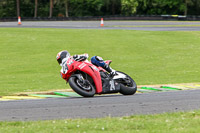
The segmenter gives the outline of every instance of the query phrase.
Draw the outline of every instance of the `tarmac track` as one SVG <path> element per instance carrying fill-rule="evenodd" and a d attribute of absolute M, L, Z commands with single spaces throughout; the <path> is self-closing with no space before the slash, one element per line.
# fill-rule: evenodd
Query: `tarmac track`
<path fill-rule="evenodd" d="M 42 120 L 65 119 L 74 118 L 87 118 L 108 117 L 106 116 L 115 117 L 126 116 L 140 114 L 154 114 L 166 112 L 187 111 L 198 109 L 200 109 L 200 90 L 185 90 L 183 91 L 164 92 L 148 93 L 137 93 L 131 96 L 116 95 L 104 96 L 96 96 L 92 98 L 51 98 L 47 99 L 27 100 L 3 101 L 0 102 L 0 121 L 19 121 Z"/>
<path fill-rule="evenodd" d="M 134 115 L 139 114 L 154 114 L 166 112 L 187 111 L 191 110 L 200 109 L 200 90 L 185 90 L 183 91 L 164 92 L 150 93 L 138 93 L 132 96 L 124 96 L 120 95 L 104 96 L 89 98 L 54 98 L 31 100 L 0 101 L 0 121 L 19 121 L 42 120 L 62 119 L 75 118 L 90 118 L 105 117 L 109 116 L 113 117 Z M 195 25 L 200 25 L 200 22 L 178 22 L 146 21 L 148 22 L 142 21 L 143 22 L 135 21 L 111 21 L 105 22 L 105 27 L 100 27 L 100 22 L 94 21 L 87 21 L 79 22 L 81 21 L 53 22 L 23 22 L 22 20 L 22 25 L 18 26 L 16 22 L 0 22 L 0 27 L 9 27 L 32 28 L 55 28 L 78 29 L 118 29 L 139 30 L 162 31 L 200 31 L 200 27 Z M 137 27 L 138 26 L 149 26 L 147 27 Z M 135 25 L 136 27 L 130 27 Z"/>
<path fill-rule="evenodd" d="M 0 27 L 9 27 L 28 28 L 53 28 L 72 29 L 112 29 L 131 30 L 138 30 L 157 31 L 200 31 L 200 22 L 198 21 L 191 22 L 185 21 L 139 21 L 105 21 L 104 23 L 104 27 L 100 27 L 100 21 L 49 21 L 45 21 L 39 22 L 41 21 L 31 22 L 28 21 L 24 22 L 22 20 L 22 25 L 18 25 L 17 22 L 0 22 Z"/>

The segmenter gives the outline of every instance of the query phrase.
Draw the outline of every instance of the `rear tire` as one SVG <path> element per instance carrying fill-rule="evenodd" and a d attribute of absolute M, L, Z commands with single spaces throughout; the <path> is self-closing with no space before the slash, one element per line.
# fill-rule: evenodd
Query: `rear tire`
<path fill-rule="evenodd" d="M 89 85 L 90 89 L 91 90 L 86 90 L 78 84 L 78 80 L 80 80 L 76 77 L 70 77 L 69 82 L 70 87 L 77 93 L 82 96 L 85 97 L 93 97 L 95 94 L 95 89 L 92 84 Z"/>
<path fill-rule="evenodd" d="M 128 75 L 122 72 L 119 72 L 118 70 L 118 72 L 123 74 L 126 75 L 128 80 L 130 80 L 131 83 L 130 84 L 120 83 L 120 93 L 124 95 L 131 95 L 135 94 L 137 90 L 137 86 L 134 80 Z"/>

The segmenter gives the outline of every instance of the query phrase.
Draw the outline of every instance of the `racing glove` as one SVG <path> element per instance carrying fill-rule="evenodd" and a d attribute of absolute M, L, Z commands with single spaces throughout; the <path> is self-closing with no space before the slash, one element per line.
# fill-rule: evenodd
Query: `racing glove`
<path fill-rule="evenodd" d="M 88 54 L 83 54 L 81 55 L 74 55 L 73 58 L 75 61 L 84 61 L 88 58 Z"/>

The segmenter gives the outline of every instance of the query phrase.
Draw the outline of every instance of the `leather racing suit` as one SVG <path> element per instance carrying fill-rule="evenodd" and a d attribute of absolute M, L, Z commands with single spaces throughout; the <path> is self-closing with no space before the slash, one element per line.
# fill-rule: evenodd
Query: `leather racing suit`
<path fill-rule="evenodd" d="M 82 55 L 77 55 L 71 56 L 68 58 L 63 59 L 61 65 L 62 67 L 60 73 L 61 73 L 61 77 L 64 79 L 66 79 L 66 74 L 68 70 L 67 64 L 66 64 L 69 59 L 72 59 L 76 61 L 84 61 L 89 58 L 88 54 L 80 54 Z M 100 66 L 101 67 L 107 71 L 112 74 L 115 74 L 115 70 L 111 68 L 108 64 L 106 64 L 102 58 L 98 56 L 93 56 L 91 59 L 91 63 L 97 66 L 98 67 Z"/>

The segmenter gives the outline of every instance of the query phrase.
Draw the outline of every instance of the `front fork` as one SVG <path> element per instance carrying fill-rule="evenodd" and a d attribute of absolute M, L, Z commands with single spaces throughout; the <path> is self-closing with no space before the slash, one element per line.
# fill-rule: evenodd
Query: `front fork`
<path fill-rule="evenodd" d="M 87 73 L 86 76 L 85 80 L 81 73 L 79 74 L 75 74 L 71 76 L 78 78 L 77 79 L 79 80 L 77 82 L 79 86 L 86 90 L 91 90 L 87 87 L 91 85 L 91 84 L 87 78 Z"/>

